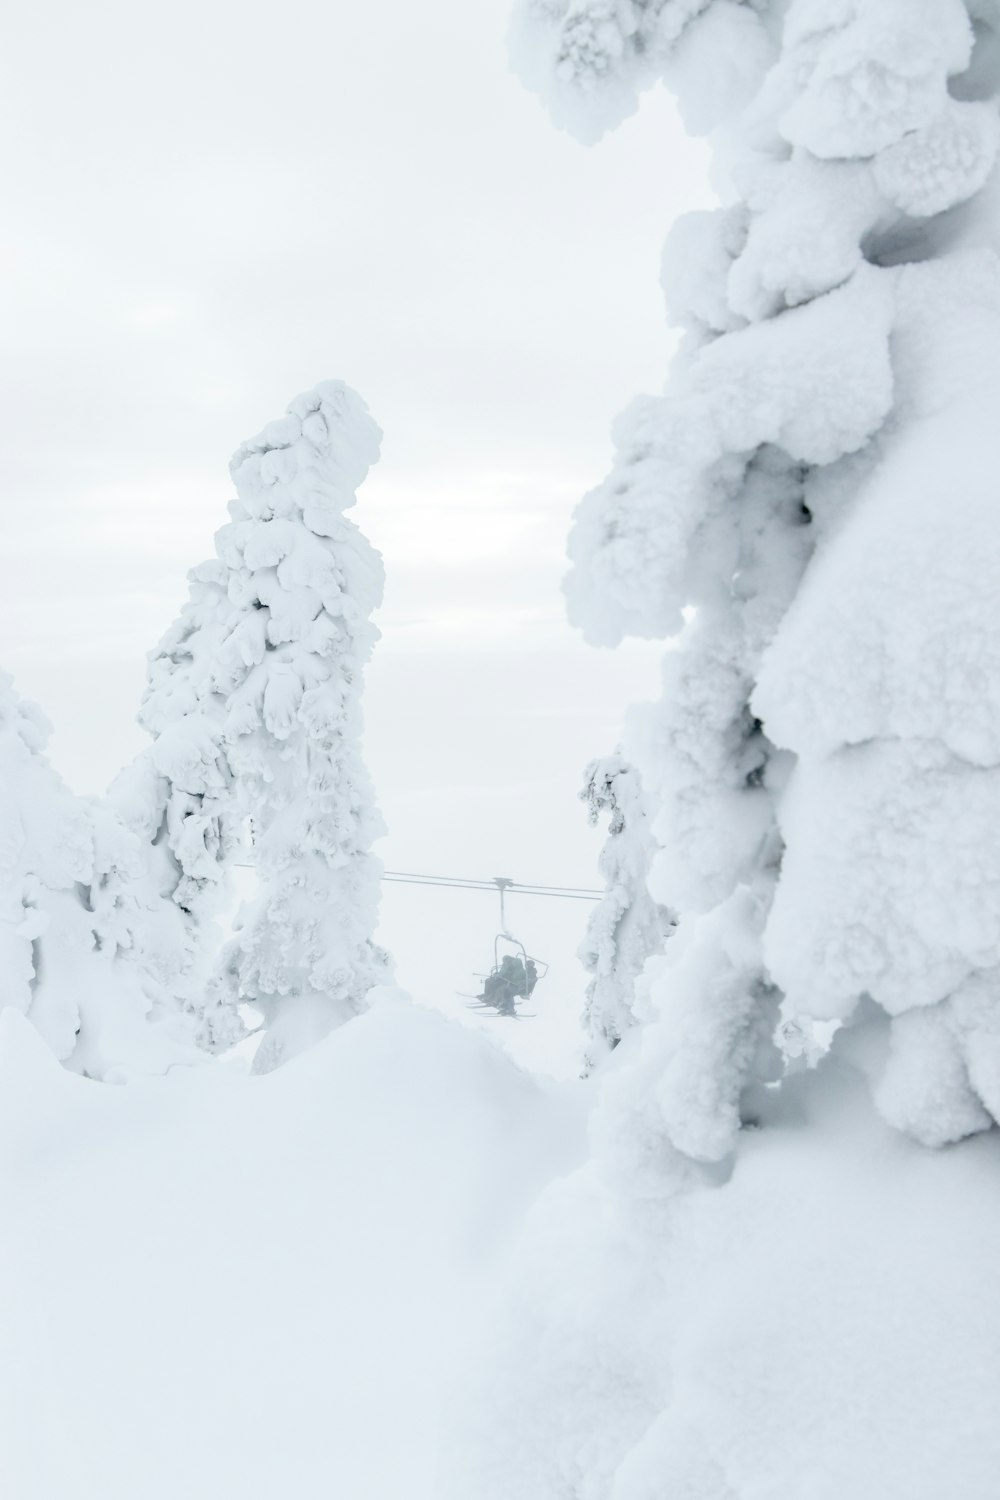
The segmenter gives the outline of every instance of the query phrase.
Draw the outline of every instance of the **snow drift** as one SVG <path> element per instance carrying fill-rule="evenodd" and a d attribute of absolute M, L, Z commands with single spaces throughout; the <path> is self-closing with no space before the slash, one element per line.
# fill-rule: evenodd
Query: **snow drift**
<path fill-rule="evenodd" d="M 62 1070 L 28 1024 L 8 1010 L 0 1019 L 0 1270 L 3 1359 L 0 1363 L 0 1448 L 4 1493 L 19 1500 L 215 1497 L 380 1500 L 435 1498 L 434 1470 L 450 1412 L 442 1397 L 472 1312 L 518 1218 L 541 1184 L 579 1159 L 579 1109 L 528 1080 L 484 1040 L 382 991 L 376 1007 L 276 1073 L 247 1079 L 218 1063 L 117 1089 L 99 1087 Z"/>

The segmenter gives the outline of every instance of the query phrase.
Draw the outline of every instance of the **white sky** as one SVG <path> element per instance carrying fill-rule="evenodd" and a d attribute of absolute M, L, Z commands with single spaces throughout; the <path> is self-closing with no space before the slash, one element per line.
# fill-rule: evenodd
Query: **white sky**
<path fill-rule="evenodd" d="M 574 799 L 583 762 L 613 746 L 625 703 L 653 690 L 655 651 L 638 645 L 612 655 L 587 650 L 562 621 L 563 550 L 573 504 L 608 466 L 610 420 L 634 393 L 661 385 L 670 350 L 657 283 L 659 247 L 673 217 L 709 201 L 704 148 L 687 141 L 665 96 L 649 97 L 637 118 L 590 151 L 560 134 L 506 68 L 507 0 L 343 0 L 136 6 L 131 0 L 61 3 L 8 13 L 2 282 L 5 486 L 0 577 L 0 660 L 57 724 L 52 757 L 78 790 L 97 790 L 143 743 L 133 721 L 145 655 L 183 601 L 185 570 L 208 554 L 231 491 L 225 466 L 232 450 L 317 379 L 343 377 L 362 393 L 386 433 L 382 459 L 353 514 L 385 556 L 389 584 L 368 697 L 368 754 L 391 833 L 382 851 L 389 866 L 592 885 L 595 845 Z M 581 987 L 569 957 L 584 909 L 555 915 L 554 903 L 531 920 L 553 931 L 565 987 Z M 386 907 L 404 978 L 418 987 L 436 982 L 419 968 L 427 945 Z M 420 916 L 460 946 L 493 920 L 436 906 Z"/>

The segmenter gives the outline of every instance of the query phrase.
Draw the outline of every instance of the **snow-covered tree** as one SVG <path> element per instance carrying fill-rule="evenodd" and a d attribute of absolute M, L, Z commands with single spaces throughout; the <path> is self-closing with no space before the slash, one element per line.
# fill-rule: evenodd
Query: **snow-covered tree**
<path fill-rule="evenodd" d="M 239 449 L 229 465 L 238 496 L 229 506 L 231 519 L 216 535 L 216 557 L 192 571 L 190 600 L 153 655 L 141 718 L 156 737 L 150 753 L 151 768 L 164 779 L 167 839 L 180 871 L 174 898 L 198 925 L 215 904 L 227 861 L 245 825 L 250 831 L 259 884 L 203 1002 L 203 1026 L 210 1044 L 231 1036 L 236 1005 L 245 1000 L 260 1008 L 267 1031 L 254 1066 L 271 1068 L 363 1007 L 368 991 L 386 976 L 387 956 L 374 942 L 380 866 L 369 850 L 382 827 L 360 752 L 362 672 L 378 634 L 369 617 L 382 598 L 382 559 L 345 514 L 379 449 L 380 433 L 359 397 L 341 382 L 328 382 L 294 399 L 285 415 Z"/>
<path fill-rule="evenodd" d="M 887 1118 L 929 1142 L 952 1140 L 1000 1117 L 1000 625 L 993 600 L 1000 545 L 992 487 L 1000 340 L 997 188 L 998 5 L 989 0 L 522 0 L 515 28 L 515 61 L 561 122 L 590 139 L 634 109 L 640 90 L 661 79 L 676 93 L 689 128 L 713 136 L 723 205 L 680 220 L 662 262 L 668 309 L 686 335 L 663 397 L 639 399 L 618 421 L 615 470 L 580 506 L 570 545 L 569 614 L 593 642 L 613 644 L 626 634 L 680 638 L 665 658 L 663 703 L 634 717 L 624 751 L 638 766 L 654 808 L 653 897 L 680 913 L 680 930 L 649 974 L 649 1031 L 631 1088 L 633 1103 L 681 1153 L 706 1162 L 727 1156 L 737 1139 L 746 1087 L 778 1066 L 771 1041 L 779 1015 L 849 1022 L 867 995 L 894 1020 L 875 1095 Z"/>
<path fill-rule="evenodd" d="M 183 947 L 183 925 L 176 907 L 162 897 L 151 877 L 145 845 L 107 805 L 72 795 L 43 755 L 51 729 L 39 710 L 17 698 L 10 678 L 0 673 L 0 1008 L 10 1005 L 26 1015 L 65 1066 L 90 1077 L 118 1081 L 136 1073 L 160 1073 L 177 1063 L 196 1059 L 193 1029 L 178 999 L 179 949 Z"/>
<path fill-rule="evenodd" d="M 597 824 L 606 813 L 609 833 L 598 862 L 605 885 L 605 894 L 590 916 L 578 954 L 586 971 L 592 976 L 587 987 L 583 1022 L 587 1035 L 586 1061 L 591 1068 L 616 1045 L 634 1020 L 635 983 L 647 959 L 660 953 L 673 925 L 672 915 L 653 901 L 646 884 L 654 848 L 647 809 L 638 772 L 617 754 L 593 760 L 587 767 L 580 797 L 586 804 L 590 824 Z"/>
<path fill-rule="evenodd" d="M 722 203 L 677 224 L 662 262 L 669 311 L 684 333 L 664 396 L 637 401 L 619 421 L 614 473 L 580 505 L 570 546 L 569 612 L 592 640 L 611 645 L 627 634 L 668 638 L 662 703 L 631 714 L 622 751 L 641 773 L 659 846 L 648 881 L 652 897 L 679 911 L 679 926 L 637 982 L 640 1015 L 602 1069 L 587 1161 L 536 1201 L 500 1301 L 483 1370 L 470 1369 L 470 1430 L 443 1495 L 491 1500 L 733 1500 L 743 1496 L 991 1496 L 996 1465 L 988 1420 L 967 1421 L 969 1390 L 996 1389 L 996 1326 L 985 1317 L 974 1234 L 949 1232 L 982 1196 L 976 1169 L 995 1170 L 996 1140 L 930 1158 L 874 1120 L 861 1091 L 867 1077 L 885 1119 L 933 1145 L 1000 1121 L 1000 519 L 995 492 L 1000 446 L 1000 274 L 997 172 L 1000 6 L 977 0 L 520 0 L 515 56 L 561 120 L 591 139 L 634 107 L 640 89 L 661 78 L 676 92 L 690 129 L 710 133 Z M 783 1070 L 773 1040 L 778 1021 L 800 1050 L 841 1023 L 820 1066 Z M 922 1321 L 929 1264 L 952 1267 L 930 1344 Z M 969 1434 L 958 1458 L 924 1433 L 954 1426 Z M 922 1229 L 894 1240 L 901 1204 L 917 1208 Z M 925 1370 L 950 1372 L 928 1397 Z M 849 1337 L 842 1326 L 873 1293 Z"/>

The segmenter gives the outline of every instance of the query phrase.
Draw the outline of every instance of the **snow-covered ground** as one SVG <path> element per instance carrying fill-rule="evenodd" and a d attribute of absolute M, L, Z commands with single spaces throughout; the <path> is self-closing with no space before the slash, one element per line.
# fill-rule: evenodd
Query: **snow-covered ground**
<path fill-rule="evenodd" d="M 3 1493 L 15 1500 L 169 1500 L 237 1495 L 243 1500 L 501 1500 L 608 1495 L 627 1500 L 695 1495 L 725 1500 L 995 1500 L 1000 1454 L 1000 1201 L 996 1134 L 938 1153 L 910 1142 L 877 1119 L 853 1061 L 839 1058 L 782 1090 L 780 1113 L 749 1137 L 728 1182 L 661 1172 L 660 1196 L 644 1199 L 611 1172 L 606 1150 L 584 1164 L 593 1083 L 541 1084 L 513 1066 L 491 1043 L 387 991 L 373 1008 L 276 1073 L 252 1079 L 219 1062 L 118 1088 L 86 1081 L 60 1068 L 25 1021 L 8 1009 L 0 1022 L 0 1277 L 3 1289 L 0 1411 Z"/>
<path fill-rule="evenodd" d="M 487 1042 L 389 994 L 371 1011 L 274 1075 L 251 1079 L 216 1063 L 121 1088 L 93 1084 L 61 1069 L 27 1022 L 8 1008 L 0 1020 L 0 1286 L 0 1474 L 8 1500 L 177 1500 L 178 1496 L 363 1500 L 431 1500 L 445 1401 L 465 1330 L 529 1201 L 548 1180 L 573 1166 L 583 1151 L 582 1084 L 560 1090 L 536 1085 Z"/>
<path fill-rule="evenodd" d="M 1000 1452 L 1000 1266 L 999 1141 L 992 1134 L 944 1153 L 929 1151 L 893 1132 L 873 1111 L 862 1076 L 879 1044 L 870 1037 L 857 1060 L 836 1055 L 765 1104 L 728 1180 L 649 1160 L 631 1173 L 607 1152 L 547 1190 L 533 1208 L 479 1336 L 487 1356 L 463 1374 L 465 1396 L 443 1493 L 451 1500 L 546 1500 L 566 1496 L 662 1500 L 995 1500 Z"/>

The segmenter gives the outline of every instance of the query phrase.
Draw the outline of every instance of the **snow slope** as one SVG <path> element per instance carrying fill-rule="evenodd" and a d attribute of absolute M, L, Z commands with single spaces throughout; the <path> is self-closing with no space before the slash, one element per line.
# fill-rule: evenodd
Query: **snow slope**
<path fill-rule="evenodd" d="M 24 1019 L 10 1010 L 0 1020 L 0 1484 L 10 1500 L 203 1500 L 514 1500 L 943 1500 L 995 1500 L 1000 1451 L 1000 1140 L 994 1132 L 930 1152 L 878 1119 L 863 1079 L 885 1044 L 885 1018 L 845 1038 L 823 1065 L 761 1096 L 761 1130 L 748 1132 L 731 1176 L 668 1157 L 624 1121 L 644 1043 L 635 1030 L 590 1084 L 540 1087 L 487 1041 L 384 990 L 373 1008 L 276 1073 L 250 1079 L 218 1062 L 115 1088 L 64 1071 Z M 584 1113 L 596 1097 L 586 1166 Z"/>
<path fill-rule="evenodd" d="M 729 1178 L 657 1152 L 651 1139 L 614 1140 L 613 1061 L 595 1121 L 595 1155 L 586 1167 L 550 1187 L 535 1204 L 477 1335 L 479 1353 L 461 1369 L 462 1394 L 439 1500 L 943 1500 L 995 1500 L 1000 1462 L 1000 1139 L 995 1131 L 944 1152 L 927 1150 L 889 1128 L 876 1114 L 863 1080 L 884 1040 L 884 1019 L 864 1038 L 858 1060 L 835 1054 L 762 1100 L 761 1129 L 748 1132 Z M 624 1077 L 642 1044 L 641 1030 L 622 1043 Z"/>
<path fill-rule="evenodd" d="M 8 1500 L 170 1500 L 207 1498 L 381 1500 L 432 1497 L 444 1371 L 453 1369 L 462 1332 L 511 1226 L 545 1180 L 573 1165 L 582 1152 L 579 1106 L 585 1087 L 545 1092 L 481 1039 L 385 992 L 376 1007 L 273 1075 L 249 1079 L 216 1063 L 121 1088 L 95 1085 L 61 1069 L 26 1021 L 7 1010 L 0 1019 L 0 1348 L 0 1489 Z"/>
<path fill-rule="evenodd" d="M 863 1080 L 885 1042 L 885 1018 L 850 1034 L 823 1064 L 760 1099 L 762 1130 L 748 1132 L 731 1176 L 665 1156 L 621 1123 L 644 1034 L 633 1031 L 592 1084 L 540 1087 L 487 1041 L 384 990 L 373 1008 L 276 1073 L 250 1079 L 218 1062 L 112 1088 L 64 1071 L 23 1018 L 9 1010 L 0 1021 L 0 1484 L 10 1500 L 177 1500 L 313 1500 L 792 1500 L 995 1500 L 1000 1451 L 1000 1140 L 993 1131 L 944 1152 L 923 1149 L 878 1119 Z M 584 1109 L 595 1099 L 590 1160 L 584 1161 Z"/>

